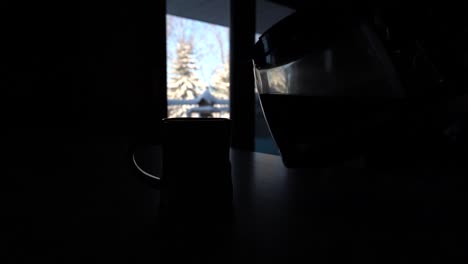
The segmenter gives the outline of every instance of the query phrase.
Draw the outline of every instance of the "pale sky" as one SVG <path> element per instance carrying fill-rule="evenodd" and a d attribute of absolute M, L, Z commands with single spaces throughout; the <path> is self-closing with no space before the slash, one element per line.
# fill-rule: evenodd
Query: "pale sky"
<path fill-rule="evenodd" d="M 169 24 L 170 18 L 175 24 L 172 30 L 168 29 L 167 36 L 167 48 L 168 62 L 167 64 L 168 80 L 172 61 L 171 60 L 175 55 L 177 43 L 184 34 L 188 38 L 193 38 L 194 42 L 195 57 L 199 63 L 198 77 L 206 84 L 210 84 L 211 77 L 217 67 L 221 66 L 222 62 L 222 54 L 224 54 L 225 62 L 228 63 L 229 55 L 229 28 L 217 25 L 181 17 L 171 15 L 167 15 L 166 18 Z M 218 42 L 217 36 L 219 36 L 219 40 Z"/>

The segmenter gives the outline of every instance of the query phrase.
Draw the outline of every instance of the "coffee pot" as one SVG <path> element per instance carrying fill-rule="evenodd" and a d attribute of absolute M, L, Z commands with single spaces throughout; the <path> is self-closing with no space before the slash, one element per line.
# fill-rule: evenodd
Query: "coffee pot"
<path fill-rule="evenodd" d="M 283 19 L 264 32 L 255 44 L 253 60 L 256 89 L 267 124 L 280 152 L 284 165 L 288 167 L 324 167 L 339 163 L 398 152 L 403 155 L 415 152 L 424 153 L 425 148 L 437 141 L 433 137 L 442 134 L 444 121 L 437 120 L 438 107 L 443 107 L 443 102 L 428 92 L 437 90 L 440 80 L 432 81 L 434 76 L 442 78 L 426 53 L 416 45 L 414 49 L 408 47 L 414 44 L 411 38 L 401 38 L 398 43 L 389 34 L 389 27 L 379 24 L 373 17 L 354 15 L 345 11 L 325 10 L 321 13 L 297 12 Z M 418 85 L 426 89 L 418 89 Z"/>

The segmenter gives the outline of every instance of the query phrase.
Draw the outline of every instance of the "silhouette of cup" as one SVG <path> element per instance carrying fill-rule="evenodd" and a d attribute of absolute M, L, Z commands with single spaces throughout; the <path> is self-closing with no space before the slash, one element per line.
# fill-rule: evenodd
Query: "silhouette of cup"
<path fill-rule="evenodd" d="M 213 212 L 217 210 L 228 209 L 232 206 L 232 189 L 230 155 L 230 120 L 223 118 L 168 118 L 162 120 L 163 139 L 161 144 L 162 156 L 161 191 L 161 205 L 175 211 L 189 211 L 193 209 Z"/>

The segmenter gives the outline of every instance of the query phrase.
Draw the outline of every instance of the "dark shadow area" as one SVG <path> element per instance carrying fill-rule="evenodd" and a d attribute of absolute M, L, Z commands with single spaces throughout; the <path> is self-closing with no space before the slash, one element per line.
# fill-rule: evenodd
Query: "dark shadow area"
<path fill-rule="evenodd" d="M 360 5 L 339 11 L 358 10 L 357 17 L 369 10 L 376 10 L 375 30 L 384 40 L 388 28 L 393 37 L 386 43 L 408 95 L 392 129 L 377 127 L 378 134 L 354 132 L 356 137 L 346 134 L 333 151 L 309 154 L 313 157 L 335 158 L 345 153 L 339 147 L 346 145 L 347 151 L 362 147 L 356 139 L 368 141 L 355 158 L 314 168 L 286 168 L 280 156 L 232 149 L 227 163 L 225 145 L 178 145 L 166 169 L 173 169 L 172 174 L 186 177 L 160 184 L 148 180 L 136 170 L 132 158 L 134 151 L 142 147 L 174 142 L 163 141 L 160 120 L 167 115 L 166 84 L 165 1 L 130 1 L 7 1 L 7 32 L 2 34 L 7 44 L 6 124 L 7 134 L 4 138 L 7 166 L 2 167 L 0 240 L 3 245 L 1 263 L 102 263 L 117 262 L 140 263 L 152 262 L 223 263 L 300 263 L 304 261 L 322 263 L 452 263 L 452 259 L 466 259 L 467 221 L 464 211 L 467 205 L 467 95 L 464 71 L 466 63 L 466 27 L 462 22 L 464 9 L 445 5 L 410 6 L 389 4 L 379 8 L 365 8 Z M 252 150 L 254 141 L 254 80 L 251 61 L 255 26 L 255 13 L 251 2 L 236 1 L 234 23 L 231 34 L 235 39 L 233 58 L 234 84 L 233 101 L 235 112 L 232 130 L 238 148 Z M 339 134 L 341 126 L 368 125 L 366 118 L 351 120 L 355 116 L 372 113 L 346 105 L 330 110 L 332 104 L 320 99 L 309 108 L 323 114 L 314 120 L 327 129 L 305 133 L 311 140 L 325 142 L 328 131 Z M 162 203 L 164 184 L 181 193 L 169 203 Z M 276 0 L 294 9 L 303 9 L 302 1 Z M 369 102 L 370 107 L 381 114 L 387 111 L 386 105 Z M 304 122 L 311 116 L 299 115 L 283 122 Z M 288 102 L 288 109 L 303 108 L 307 103 Z M 421 44 L 433 64 L 426 62 L 417 43 Z M 180 164 L 177 158 L 195 157 L 194 161 Z M 325 12 L 315 10 L 313 14 L 329 20 Z M 155 151 L 142 157 L 151 164 Z M 305 22 L 299 31 L 312 27 Z M 268 131 L 263 127 L 262 134 L 266 136 Z M 400 127 L 410 127 L 402 133 Z"/>
<path fill-rule="evenodd" d="M 42 261 L 51 263 L 108 261 L 141 262 L 154 256 L 158 198 L 150 187 L 134 179 L 133 167 L 127 153 L 134 144 L 159 142 L 159 121 L 166 113 L 165 99 L 165 17 L 164 2 L 92 1 L 65 2 L 61 1 L 8 1 L 5 7 L 7 32 L 2 36 L 6 43 L 7 62 L 6 111 L 6 166 L 2 171 L 2 209 L 1 240 L 6 247 L 1 250 L 4 263 L 24 263 Z"/>

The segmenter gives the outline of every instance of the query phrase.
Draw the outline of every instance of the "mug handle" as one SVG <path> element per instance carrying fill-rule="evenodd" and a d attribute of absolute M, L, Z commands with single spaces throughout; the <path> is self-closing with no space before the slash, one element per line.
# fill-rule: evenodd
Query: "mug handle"
<path fill-rule="evenodd" d="M 161 145 L 159 144 L 155 145 L 150 144 L 142 146 L 134 146 L 129 149 L 129 156 L 127 156 L 130 163 L 130 167 L 146 181 L 152 185 L 159 188 L 161 180 L 160 174 L 161 172 Z M 151 166 L 156 168 L 153 170 L 149 170 L 145 164 L 149 164 Z"/>
<path fill-rule="evenodd" d="M 137 169 L 138 170 L 144 175 L 149 177 L 155 180 L 159 181 L 161 180 L 160 177 L 159 177 L 148 172 L 141 168 L 137 161 L 136 162 L 135 153 L 133 153 L 132 156 L 132 160 L 134 164 Z"/>

